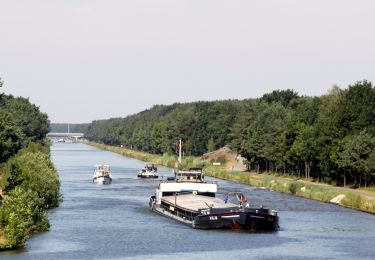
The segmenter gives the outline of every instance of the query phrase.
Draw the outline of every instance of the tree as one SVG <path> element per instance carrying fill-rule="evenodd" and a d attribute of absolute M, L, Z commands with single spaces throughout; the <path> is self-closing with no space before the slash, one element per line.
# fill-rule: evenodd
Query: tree
<path fill-rule="evenodd" d="M 13 116 L 14 123 L 21 128 L 26 137 L 30 140 L 37 141 L 43 140 L 46 136 L 49 130 L 49 122 L 47 114 L 40 112 L 39 107 L 36 106 L 30 103 L 28 99 L 20 97 L 16 98 L 10 95 L 0 95 L 0 108 L 4 109 Z"/>
<path fill-rule="evenodd" d="M 267 102 L 269 104 L 276 102 L 280 102 L 284 107 L 288 107 L 292 100 L 299 98 L 298 93 L 293 90 L 289 89 L 285 90 L 274 90 L 272 93 L 264 94 L 260 100 L 263 101 Z"/>
<path fill-rule="evenodd" d="M 296 138 L 291 148 L 291 151 L 294 152 L 297 157 L 303 162 L 304 166 L 305 178 L 310 180 L 311 169 L 316 158 L 318 152 L 316 148 L 316 141 L 315 143 L 316 137 L 315 132 L 313 126 L 309 126 L 304 124 L 301 124 L 298 131 Z"/>
<path fill-rule="evenodd" d="M 160 122 L 155 123 L 151 131 L 151 139 L 153 150 L 156 153 L 161 153 L 165 151 L 164 142 L 165 129 L 166 129 L 165 123 L 160 121 Z"/>
<path fill-rule="evenodd" d="M 22 147 L 24 143 L 25 137 L 23 133 L 21 128 L 14 123 L 14 119 L 11 114 L 1 109 L 0 110 L 0 163 L 7 161 L 10 157 L 16 154 Z"/>
<path fill-rule="evenodd" d="M 336 108 L 333 112 L 333 119 L 336 125 L 340 130 L 340 134 L 342 138 L 349 134 L 357 133 L 363 130 L 367 130 L 370 134 L 375 135 L 375 88 L 373 88 L 371 82 L 365 81 L 360 81 L 353 85 L 350 85 L 347 91 L 340 95 Z"/>
<path fill-rule="evenodd" d="M 375 148 L 375 138 L 373 137 L 365 131 L 361 131 L 358 135 L 350 136 L 346 137 L 346 138 L 342 145 L 342 150 L 338 154 L 337 165 L 346 172 L 353 173 L 357 175 L 363 174 L 364 179 L 365 183 L 365 187 L 367 187 L 368 178 L 371 172 L 373 172 L 373 156 L 372 154 Z"/>
<path fill-rule="evenodd" d="M 366 161 L 365 168 L 366 166 L 366 170 L 369 174 L 370 179 L 371 178 L 375 177 L 375 151 L 373 150 L 369 155 Z"/>
<path fill-rule="evenodd" d="M 299 176 L 302 169 L 306 179 L 310 179 L 313 175 L 313 169 L 317 166 L 316 157 L 318 156 L 316 138 L 317 138 L 316 123 L 319 117 L 319 112 L 321 108 L 321 100 L 318 98 L 302 98 L 298 100 L 295 108 L 291 114 L 287 123 L 288 127 L 285 140 L 285 147 L 287 151 L 286 153 L 290 164 L 298 169 L 298 174 Z"/>
<path fill-rule="evenodd" d="M 257 171 L 267 171 L 275 169 L 276 159 L 276 151 L 282 149 L 276 145 L 280 145 L 280 139 L 285 132 L 287 111 L 280 103 L 276 103 L 268 104 L 261 101 L 257 106 L 256 116 L 248 126 L 244 132 L 247 136 L 244 136 L 241 144 L 240 153 L 250 162 L 250 166 L 255 167 Z"/>

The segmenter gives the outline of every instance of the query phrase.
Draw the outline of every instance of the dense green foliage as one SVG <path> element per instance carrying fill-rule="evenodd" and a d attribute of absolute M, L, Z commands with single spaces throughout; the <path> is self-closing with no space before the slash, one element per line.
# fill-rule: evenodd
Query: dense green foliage
<path fill-rule="evenodd" d="M 39 108 L 35 105 L 30 103 L 28 99 L 20 97 L 15 98 L 11 95 L 0 94 L 0 109 L 4 110 L 12 115 L 14 119 L 14 123 L 21 128 L 25 135 L 28 140 L 37 141 L 43 140 L 48 132 L 49 128 L 49 122 L 47 114 L 40 112 Z"/>
<path fill-rule="evenodd" d="M 86 123 L 78 124 L 58 123 L 51 123 L 50 126 L 50 132 L 57 133 L 67 133 L 69 128 L 69 132 L 72 133 L 82 133 L 86 132 L 90 124 Z"/>
<path fill-rule="evenodd" d="M 47 230 L 49 226 L 48 220 L 45 212 L 43 208 L 43 199 L 38 197 L 35 191 L 29 190 L 25 190 L 17 186 L 13 191 L 10 192 L 8 196 L 4 201 L 0 209 L 0 226 L 3 230 L 6 241 L 6 243 L 2 244 L 0 248 L 11 248 L 24 246 L 28 237 L 31 232 Z"/>
<path fill-rule="evenodd" d="M 301 97 L 291 90 L 278 90 L 254 100 L 232 100 L 208 102 L 198 102 L 165 106 L 159 105 L 140 113 L 123 118 L 114 118 L 106 120 L 93 121 L 85 135 L 89 140 L 112 145 L 123 145 L 129 148 L 155 153 L 175 153 L 177 142 L 181 137 L 184 143 L 183 149 L 186 155 L 199 155 L 225 145 L 229 145 L 247 158 L 248 168 L 260 172 L 269 171 L 287 173 L 301 177 L 340 184 L 350 183 L 360 187 L 374 184 L 375 178 L 374 146 L 375 130 L 375 89 L 369 81 L 361 81 L 343 90 L 335 86 L 329 93 L 320 97 Z"/>
<path fill-rule="evenodd" d="M 58 206 L 61 198 L 59 191 L 60 184 L 57 173 L 51 161 L 45 146 L 40 144 L 30 143 L 29 146 L 21 150 L 18 154 L 7 161 L 0 170 L 1 181 L 0 182 L 0 187 L 5 195 L 0 211 L 0 227 L 3 231 L 6 239 L 6 244 L 1 246 L 5 248 L 10 248 L 23 246 L 29 234 L 35 231 L 47 230 L 49 225 L 45 210 L 49 208 Z"/>
<path fill-rule="evenodd" d="M 49 121 L 47 116 L 45 113 L 41 113 L 38 107 L 30 103 L 29 100 L 21 97 L 16 98 L 11 95 L 0 94 L 0 164 L 7 160 L 16 153 L 30 141 L 34 141 L 39 142 L 43 140 L 48 132 L 49 126 Z"/>
<path fill-rule="evenodd" d="M 4 162 L 7 160 L 19 150 L 21 149 L 25 140 L 25 136 L 22 130 L 15 122 L 12 115 L 4 110 L 0 110 L 0 163 Z"/>
<path fill-rule="evenodd" d="M 36 192 L 38 197 L 43 198 L 45 208 L 49 208 L 58 206 L 59 200 L 59 189 L 60 183 L 53 164 L 50 159 L 49 153 L 46 153 L 43 146 L 31 143 L 28 147 L 22 150 L 14 157 L 7 161 L 1 170 L 2 179 L 0 188 L 7 194 L 9 193 L 17 187 L 19 187 L 25 190 L 32 190 Z"/>
<path fill-rule="evenodd" d="M 39 108 L 32 104 L 26 99 L 0 94 L 0 215 L 0 249 L 20 247 L 24 246 L 29 235 L 33 232 L 46 230 L 50 227 L 45 209 L 58 206 L 61 199 L 59 190 L 60 184 L 56 170 L 50 158 L 49 143 L 45 138 L 49 128 L 49 123 L 47 115 L 39 111 Z"/>
<path fill-rule="evenodd" d="M 227 101 L 207 102 L 200 102 L 185 104 L 174 104 L 170 106 L 163 106 L 159 105 L 155 106 L 151 109 L 129 117 L 95 121 L 90 125 L 88 131 L 84 134 L 88 139 L 109 144 L 117 145 L 121 144 L 136 149 L 156 153 L 175 152 L 177 143 L 180 138 L 184 141 L 184 151 L 190 155 L 197 155 L 206 152 L 210 139 L 214 140 L 210 143 L 211 149 L 218 148 L 230 142 L 231 127 L 236 120 L 236 115 L 240 112 L 243 103 L 248 101 L 242 101 L 231 100 Z"/>

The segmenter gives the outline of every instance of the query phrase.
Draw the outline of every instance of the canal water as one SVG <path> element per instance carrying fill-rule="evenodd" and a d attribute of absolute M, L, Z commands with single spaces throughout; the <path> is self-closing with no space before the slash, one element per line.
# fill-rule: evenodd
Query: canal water
<path fill-rule="evenodd" d="M 122 259 L 126 258 L 139 259 L 318 259 L 375 259 L 375 216 L 336 206 L 220 180 L 216 180 L 222 193 L 229 191 L 242 190 L 253 205 L 263 205 L 279 211 L 281 229 L 277 232 L 267 233 L 252 233 L 235 231 L 197 230 L 149 211 L 148 206 L 149 197 L 154 194 L 154 188 L 158 185 L 158 181 L 137 179 L 136 173 L 145 163 L 78 143 L 54 143 L 51 149 L 53 159 L 61 178 L 64 201 L 59 207 L 48 212 L 51 225 L 50 231 L 33 235 L 24 249 L 20 250 L 0 253 L 0 259 Z M 93 164 L 104 163 L 111 165 L 113 180 L 112 185 L 98 186 L 92 183 Z M 172 176 L 172 169 L 159 167 L 160 175 Z"/>

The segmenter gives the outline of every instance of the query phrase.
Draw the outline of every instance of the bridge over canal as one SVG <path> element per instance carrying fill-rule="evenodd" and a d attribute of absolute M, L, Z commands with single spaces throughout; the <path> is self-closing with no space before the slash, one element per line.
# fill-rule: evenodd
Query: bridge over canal
<path fill-rule="evenodd" d="M 48 137 L 52 139 L 67 139 L 72 140 L 77 142 L 80 139 L 85 135 L 82 133 L 67 133 L 51 132 L 47 134 L 47 138 Z"/>

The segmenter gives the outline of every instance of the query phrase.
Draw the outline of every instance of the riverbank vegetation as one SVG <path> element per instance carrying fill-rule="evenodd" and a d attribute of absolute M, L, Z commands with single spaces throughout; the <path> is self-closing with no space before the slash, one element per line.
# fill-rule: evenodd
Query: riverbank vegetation
<path fill-rule="evenodd" d="M 30 103 L 28 99 L 22 98 L 16 98 L 10 95 L 0 94 L 0 249 L 7 249 L 20 247 L 24 246 L 30 234 L 35 232 L 48 230 L 49 226 L 46 210 L 58 206 L 61 196 L 59 191 L 60 183 L 56 170 L 51 160 L 49 148 L 50 144 L 46 139 L 49 127 L 49 121 L 47 115 L 41 112 L 38 107 Z"/>
<path fill-rule="evenodd" d="M 200 156 L 205 153 L 227 145 L 247 159 L 247 168 L 260 174 L 272 172 L 340 186 L 367 187 L 375 184 L 375 89 L 370 81 L 360 81 L 343 90 L 335 86 L 325 95 L 318 97 L 300 96 L 292 90 L 276 90 L 257 99 L 214 101 L 167 105 L 157 105 L 140 113 L 123 118 L 93 121 L 84 136 L 92 141 L 112 145 L 122 145 L 128 148 L 156 154 L 176 154 L 178 139 L 183 139 L 183 150 L 185 155 Z"/>

